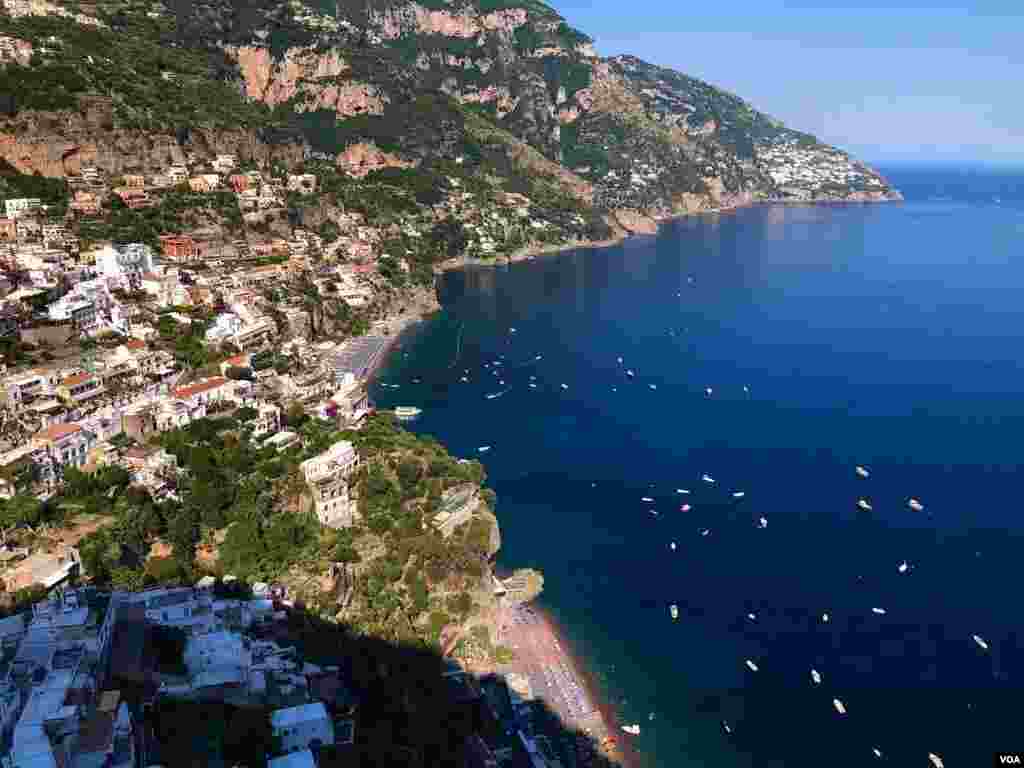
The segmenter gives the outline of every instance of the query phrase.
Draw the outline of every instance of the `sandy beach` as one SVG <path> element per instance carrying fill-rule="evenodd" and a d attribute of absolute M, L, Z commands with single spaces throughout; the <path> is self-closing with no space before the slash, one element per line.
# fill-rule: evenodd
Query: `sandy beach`
<path fill-rule="evenodd" d="M 609 702 L 603 700 L 596 682 L 585 663 L 575 655 L 552 617 L 538 607 L 532 605 L 502 606 L 495 618 L 496 642 L 513 649 L 515 660 L 494 670 L 500 674 L 516 676 L 520 681 L 527 681 L 531 695 L 543 701 L 561 720 L 566 729 L 580 732 L 585 736 L 577 746 L 580 766 L 590 763 L 587 753 L 595 748 L 607 758 L 629 768 L 636 762 L 627 742 L 629 737 L 621 731 L 619 720 Z"/>

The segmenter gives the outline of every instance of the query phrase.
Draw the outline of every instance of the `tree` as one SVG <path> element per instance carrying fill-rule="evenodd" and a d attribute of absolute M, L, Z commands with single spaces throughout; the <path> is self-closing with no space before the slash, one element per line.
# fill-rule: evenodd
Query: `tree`
<path fill-rule="evenodd" d="M 297 400 L 293 400 L 288 405 L 285 412 L 285 424 L 289 427 L 299 427 L 307 419 L 305 408 L 301 402 Z"/>
<path fill-rule="evenodd" d="M 6 535 L 12 530 L 19 527 L 32 527 L 39 523 L 43 516 L 43 507 L 39 500 L 33 496 L 19 494 L 0 503 L 0 537 L 6 544 Z"/>

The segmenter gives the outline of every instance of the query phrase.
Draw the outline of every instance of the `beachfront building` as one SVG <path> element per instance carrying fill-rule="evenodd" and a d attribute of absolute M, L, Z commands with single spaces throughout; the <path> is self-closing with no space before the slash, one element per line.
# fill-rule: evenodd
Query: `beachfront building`
<path fill-rule="evenodd" d="M 333 724 L 322 701 L 276 710 L 271 713 L 271 725 L 274 736 L 278 739 L 282 752 L 290 752 L 334 744 L 334 731 Z"/>
<path fill-rule="evenodd" d="M 352 443 L 345 441 L 340 441 L 323 453 L 305 461 L 300 465 L 301 471 L 312 491 L 316 515 L 321 524 L 333 528 L 349 527 L 355 523 L 358 515 L 357 501 L 350 491 L 349 482 L 359 464 L 359 458 Z"/>

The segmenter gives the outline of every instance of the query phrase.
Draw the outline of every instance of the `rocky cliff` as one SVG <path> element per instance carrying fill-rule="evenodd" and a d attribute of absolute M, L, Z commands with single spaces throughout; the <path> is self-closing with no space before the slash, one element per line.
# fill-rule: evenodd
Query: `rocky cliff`
<path fill-rule="evenodd" d="M 8 12 L 0 17 L 0 96 L 7 94 L 8 117 L 0 122 L 0 156 L 22 171 L 73 176 L 84 163 L 118 173 L 229 152 L 260 165 L 277 163 L 296 168 L 311 151 L 340 158 L 339 169 L 357 178 L 384 167 L 413 169 L 434 184 L 442 167 L 485 180 L 492 190 L 526 194 L 532 200 L 573 199 L 573 213 L 559 219 L 549 203 L 531 217 L 563 231 L 572 216 L 644 231 L 647 220 L 768 200 L 871 201 L 900 198 L 881 175 L 839 150 L 781 124 L 735 96 L 686 75 L 627 56 L 600 58 L 589 39 L 539 0 L 343 0 L 276 3 L 269 0 L 172 0 L 147 6 L 99 0 L 84 19 L 76 3 L 28 3 L 6 0 Z M 465 187 L 440 182 L 450 210 L 466 202 Z M 378 161 L 367 166 L 353 162 L 352 153 Z"/>

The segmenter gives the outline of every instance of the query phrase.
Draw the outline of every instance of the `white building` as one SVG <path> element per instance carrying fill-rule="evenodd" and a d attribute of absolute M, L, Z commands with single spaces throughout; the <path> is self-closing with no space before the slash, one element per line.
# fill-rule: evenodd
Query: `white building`
<path fill-rule="evenodd" d="M 154 261 L 152 249 L 147 245 L 138 243 L 123 245 L 107 245 L 96 254 L 96 267 L 102 277 L 106 279 L 109 285 L 127 290 L 135 290 L 141 287 L 143 274 L 153 271 Z"/>
<path fill-rule="evenodd" d="M 354 524 L 358 515 L 358 505 L 356 499 L 350 494 L 349 481 L 359 465 L 359 458 L 352 443 L 347 441 L 340 441 L 323 453 L 305 461 L 299 467 L 312 491 L 316 515 L 321 524 L 333 528 L 349 527 Z"/>
<path fill-rule="evenodd" d="M 41 200 L 37 198 L 9 198 L 5 200 L 5 212 L 7 218 L 12 219 L 35 212 L 41 208 Z"/>
<path fill-rule="evenodd" d="M 291 752 L 307 749 L 314 745 L 321 746 L 334 744 L 334 731 L 333 724 L 322 702 L 315 702 L 277 710 L 271 713 L 271 724 L 273 733 L 280 741 L 282 751 Z"/>

